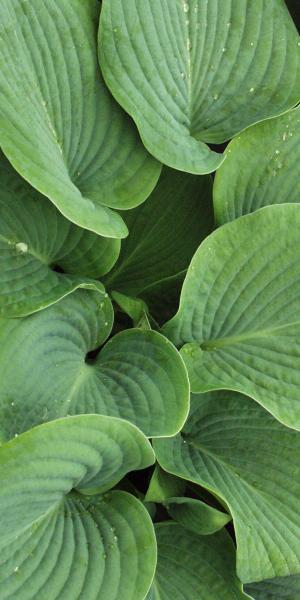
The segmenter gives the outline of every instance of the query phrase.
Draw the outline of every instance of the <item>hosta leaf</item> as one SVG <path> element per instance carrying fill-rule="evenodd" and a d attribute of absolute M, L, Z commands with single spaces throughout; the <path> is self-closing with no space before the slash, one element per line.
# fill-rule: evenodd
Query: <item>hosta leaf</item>
<path fill-rule="evenodd" d="M 89 415 L 59 420 L 36 428 L 3 446 L 0 450 L 1 561 L 0 568 L 0 594 L 3 600 L 30 600 L 39 596 L 52 600 L 75 600 L 83 597 L 89 600 L 119 600 L 120 596 L 130 600 L 143 600 L 151 584 L 156 563 L 156 546 L 152 523 L 141 503 L 129 494 L 117 491 L 103 496 L 86 496 L 110 487 L 130 470 L 144 468 L 153 462 L 153 451 L 141 432 L 127 422 L 107 417 Z"/>
<path fill-rule="evenodd" d="M 116 99 L 135 120 L 144 144 L 152 154 L 162 162 L 176 169 L 201 174 L 215 170 L 224 158 L 212 152 L 203 142 L 219 143 L 229 139 L 249 125 L 279 114 L 294 106 L 300 100 L 300 58 L 299 37 L 293 22 L 282 0 L 193 0 L 153 0 L 149 3 L 142 0 L 104 0 L 100 23 L 100 61 L 106 82 Z"/>
<path fill-rule="evenodd" d="M 300 600 L 300 574 L 288 577 L 276 578 L 272 580 L 269 580 L 247 586 L 248 592 L 254 600 Z"/>
<path fill-rule="evenodd" d="M 89 278 L 98 277 L 109 271 L 117 259 L 120 247 L 119 240 L 104 238 L 76 226 L 62 216 L 55 207 L 25 182 L 11 167 L 6 159 L 0 155 L 0 177 L 1 181 L 0 198 L 0 315 L 6 317 L 24 316 L 52 304 L 78 287 L 88 287 L 103 290 L 102 285 L 88 280 Z M 65 273 L 55 272 L 56 267 L 64 269 Z"/>
<path fill-rule="evenodd" d="M 181 434 L 167 441 L 155 440 L 156 457 L 163 469 L 203 486 L 226 502 L 233 517 L 237 542 L 237 572 L 242 581 L 250 582 L 299 572 L 300 566 L 300 508 L 299 504 L 300 484 L 300 438 L 299 433 L 283 426 L 261 407 L 245 396 L 231 392 L 216 392 L 193 396 L 190 417 Z"/>
<path fill-rule="evenodd" d="M 132 123 L 111 98 L 102 80 L 97 61 L 96 34 L 99 16 L 99 1 L 62 0 L 58 2 L 46 0 L 2 0 L 0 10 L 1 33 L 0 38 L 0 142 L 3 151 L 20 174 L 42 193 L 50 198 L 64 216 L 80 226 L 105 236 L 120 238 L 126 236 L 127 229 L 121 217 L 109 208 L 128 209 L 141 203 L 153 189 L 159 175 L 160 167 L 144 150 Z"/>
<path fill-rule="evenodd" d="M 230 515 L 222 512 L 210 506 L 199 500 L 186 497 L 170 497 L 165 503 L 169 515 L 178 523 L 191 531 L 200 535 L 210 535 L 223 528 L 231 519 Z"/>
<path fill-rule="evenodd" d="M 185 422 L 189 407 L 189 385 L 185 367 L 179 354 L 170 342 L 158 332 L 134 329 L 118 333 L 102 348 L 97 358 L 90 358 L 88 353 L 103 344 L 112 326 L 109 299 L 102 300 L 99 294 L 79 290 L 51 307 L 23 319 L 0 319 L 0 387 L 1 439 L 5 440 L 41 422 L 72 414 L 97 413 L 121 417 L 130 421 L 139 427 L 149 436 L 173 435 L 179 431 Z"/>
<path fill-rule="evenodd" d="M 181 281 L 193 255 L 199 244 L 213 229 L 214 223 L 212 204 L 212 193 L 211 178 L 191 176 L 164 168 L 157 186 L 149 198 L 142 206 L 126 213 L 125 220 L 130 233 L 127 239 L 122 242 L 120 257 L 112 271 L 104 278 L 105 284 L 108 288 L 133 296 L 141 295 L 146 301 L 150 298 L 150 306 L 153 295 L 153 286 L 163 286 L 160 295 L 162 303 L 166 303 L 166 297 L 171 294 L 174 286 L 172 277 L 180 275 Z M 157 305 L 157 297 L 152 304 Z"/>
<path fill-rule="evenodd" d="M 161 469 L 159 465 L 156 465 L 155 469 L 152 476 L 145 498 L 145 500 L 149 502 L 162 503 L 172 496 L 180 495 L 184 493 L 185 489 L 185 482 L 181 478 L 175 477 L 166 472 Z"/>
<path fill-rule="evenodd" d="M 214 186 L 214 201 L 216 220 L 220 224 L 230 221 L 244 214 L 250 213 L 266 205 L 300 202 L 300 185 L 298 169 L 300 158 L 300 107 L 284 115 L 256 125 L 248 129 L 230 143 L 226 150 L 227 159 L 216 174 Z"/>
<path fill-rule="evenodd" d="M 232 541 L 227 533 L 221 532 L 209 537 L 196 535 L 171 521 L 157 525 L 156 534 L 158 546 L 158 561 L 156 574 L 152 590 L 147 597 L 147 600 L 180 600 L 184 599 L 191 600 L 221 600 L 242 600 L 249 597 L 242 590 L 241 585 L 235 574 L 235 551 Z"/>
<path fill-rule="evenodd" d="M 300 322 L 298 315 L 300 308 L 300 248 L 299 243 L 300 205 L 288 204 L 267 207 L 223 226 L 206 239 L 195 254 L 188 271 L 183 287 L 178 313 L 162 330 L 178 346 L 184 345 L 181 352 L 188 367 L 192 391 L 201 392 L 217 389 L 231 389 L 247 394 L 259 402 L 277 418 L 289 426 L 300 429 L 300 407 L 298 390 L 300 383 Z"/>

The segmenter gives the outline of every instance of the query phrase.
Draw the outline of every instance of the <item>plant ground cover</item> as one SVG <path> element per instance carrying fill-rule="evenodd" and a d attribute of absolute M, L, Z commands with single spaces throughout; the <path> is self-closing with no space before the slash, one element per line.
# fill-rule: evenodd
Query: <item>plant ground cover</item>
<path fill-rule="evenodd" d="M 300 23 L 298 2 L 293 0 L 0 0 L 0 600 L 300 600 L 300 106 Z"/>

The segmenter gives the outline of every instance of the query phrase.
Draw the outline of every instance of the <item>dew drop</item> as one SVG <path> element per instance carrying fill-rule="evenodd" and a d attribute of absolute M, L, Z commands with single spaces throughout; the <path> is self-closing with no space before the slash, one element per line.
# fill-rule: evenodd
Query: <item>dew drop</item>
<path fill-rule="evenodd" d="M 28 249 L 28 245 L 24 242 L 19 242 L 15 244 L 15 247 L 17 251 L 18 252 L 22 254 L 23 254 L 27 253 Z"/>
<path fill-rule="evenodd" d="M 218 100 L 219 97 L 218 94 L 215 94 L 213 97 L 214 100 Z"/>
<path fill-rule="evenodd" d="M 250 93 L 254 93 L 255 89 L 254 87 L 251 87 L 249 91 Z"/>
<path fill-rule="evenodd" d="M 14 401 L 12 401 L 11 404 L 12 408 L 15 404 Z"/>
<path fill-rule="evenodd" d="M 297 44 L 300 48 L 300 42 L 299 42 Z"/>
<path fill-rule="evenodd" d="M 277 155 L 281 154 L 280 153 L 280 152 L 277 148 L 275 151 L 276 156 Z"/>
<path fill-rule="evenodd" d="M 226 48 L 224 46 L 222 49 L 223 54 L 224 53 L 226 52 Z"/>
<path fill-rule="evenodd" d="M 16 566 L 14 569 L 14 573 L 17 573 L 19 570 L 19 566 Z"/>
<path fill-rule="evenodd" d="M 183 9 L 185 13 L 189 12 L 189 5 L 188 3 L 184 3 L 183 8 Z"/>
<path fill-rule="evenodd" d="M 108 322 L 106 320 L 105 324 L 106 328 L 108 326 Z"/>
<path fill-rule="evenodd" d="M 252 48 L 254 46 L 254 42 L 251 42 L 250 45 Z"/>

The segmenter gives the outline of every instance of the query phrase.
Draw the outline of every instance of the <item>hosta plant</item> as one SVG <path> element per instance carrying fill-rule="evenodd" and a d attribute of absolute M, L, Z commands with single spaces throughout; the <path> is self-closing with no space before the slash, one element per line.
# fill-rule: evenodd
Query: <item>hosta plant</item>
<path fill-rule="evenodd" d="M 300 600 L 300 107 L 300 21 L 297 1 L 276 0 L 0 0 L 0 600 Z"/>

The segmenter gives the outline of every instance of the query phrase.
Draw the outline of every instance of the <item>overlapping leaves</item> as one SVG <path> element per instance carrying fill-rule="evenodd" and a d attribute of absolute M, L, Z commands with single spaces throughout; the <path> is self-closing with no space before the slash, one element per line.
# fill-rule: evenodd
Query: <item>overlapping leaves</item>
<path fill-rule="evenodd" d="M 0 146 L 18 172 L 57 206 L 61 213 L 77 225 L 108 237 L 123 238 L 128 232 L 121 217 L 111 208 L 128 209 L 144 201 L 152 190 L 159 176 L 160 166 L 145 151 L 131 122 L 112 99 L 102 80 L 97 60 L 96 39 L 99 15 L 99 3 L 95 0 L 59 0 L 59 2 L 44 0 L 3 0 L 0 7 L 1 34 L 0 39 Z"/>
<path fill-rule="evenodd" d="M 159 462 L 165 470 L 205 487 L 226 503 L 233 517 L 237 542 L 237 572 L 242 581 L 248 582 L 299 573 L 300 563 L 300 549 L 299 545 L 300 525 L 299 497 L 300 491 L 300 441 L 298 432 L 285 427 L 247 397 L 231 392 L 215 392 L 193 396 L 190 416 L 180 435 L 169 440 L 157 440 L 154 447 Z"/>
<path fill-rule="evenodd" d="M 39 423 L 72 414 L 97 413 L 121 417 L 135 424 L 148 436 L 173 435 L 180 430 L 186 418 L 189 406 L 189 385 L 184 364 L 180 356 L 171 343 L 158 332 L 135 329 L 122 332 L 113 337 L 100 351 L 96 358 L 89 358 L 89 353 L 104 343 L 111 329 L 113 319 L 110 300 L 97 292 L 88 292 L 79 290 L 49 308 L 23 319 L 0 319 L 0 410 L 1 414 L 0 439 L 5 440 Z"/>
<path fill-rule="evenodd" d="M 106 82 L 116 99 L 135 120 L 144 143 L 151 153 L 164 163 L 177 169 L 200 174 L 211 172 L 220 166 L 222 158 L 211 151 L 203 142 L 219 143 L 229 139 L 249 125 L 284 112 L 300 100 L 300 58 L 299 37 L 292 20 L 282 0 L 208 0 L 153 0 L 149 3 L 142 0 L 104 0 L 100 24 L 100 61 Z"/>
<path fill-rule="evenodd" d="M 0 473 L 1 481 L 0 500 L 1 514 L 6 518 L 1 520 L 0 598 L 24 600 L 35 596 L 46 597 L 50 600 L 86 598 L 97 600 L 102 596 L 110 600 L 121 598 L 143 600 L 151 584 L 156 562 L 156 543 L 152 524 L 146 510 L 137 499 L 121 491 L 102 496 L 130 470 L 144 468 L 153 463 L 154 457 L 151 447 L 141 432 L 132 425 L 118 419 L 92 415 L 64 419 L 37 427 L 0 448 Z"/>
<path fill-rule="evenodd" d="M 164 326 L 164 333 L 177 345 L 182 347 L 181 353 L 188 367 L 192 391 L 201 392 L 217 389 L 231 389 L 247 394 L 259 402 L 282 422 L 294 428 L 300 429 L 300 407 L 298 391 L 300 383 L 300 321 L 298 316 L 300 308 L 300 250 L 299 241 L 300 205 L 288 204 L 267 207 L 223 226 L 206 239 L 195 254 L 188 271 L 183 287 L 178 314 Z"/>

